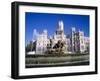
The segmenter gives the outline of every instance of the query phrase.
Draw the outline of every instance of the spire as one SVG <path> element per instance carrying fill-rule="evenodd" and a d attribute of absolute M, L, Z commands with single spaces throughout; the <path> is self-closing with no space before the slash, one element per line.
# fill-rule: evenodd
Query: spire
<path fill-rule="evenodd" d="M 58 24 L 59 24 L 58 29 L 58 30 L 62 30 L 62 32 L 64 28 L 64 24 L 62 20 L 60 20 Z"/>
<path fill-rule="evenodd" d="M 76 30 L 75 27 L 72 27 L 72 31 L 75 31 Z"/>

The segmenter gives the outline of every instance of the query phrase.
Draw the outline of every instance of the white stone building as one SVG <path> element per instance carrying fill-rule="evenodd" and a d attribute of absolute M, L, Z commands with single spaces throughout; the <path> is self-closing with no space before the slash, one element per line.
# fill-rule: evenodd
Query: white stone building
<path fill-rule="evenodd" d="M 89 37 L 84 37 L 85 45 L 85 52 L 89 52 L 90 41 Z"/>
<path fill-rule="evenodd" d="M 67 45 L 67 53 L 70 53 L 71 51 L 71 42 L 70 38 L 67 38 L 66 47 Z"/>
<path fill-rule="evenodd" d="M 71 41 L 72 46 L 71 44 L 72 50 L 72 52 L 78 52 L 83 53 L 88 49 L 86 48 L 90 46 L 88 46 L 89 44 L 89 37 L 88 39 L 84 36 L 84 32 L 79 30 L 80 31 L 76 31 L 76 29 L 74 28 L 72 28 Z M 87 45 L 85 44 L 88 43 Z"/>
<path fill-rule="evenodd" d="M 68 52 L 73 53 L 77 53 L 75 52 L 83 53 L 87 51 L 88 53 L 89 49 L 89 37 L 85 37 L 84 34 L 84 32 L 82 31 L 75 31 L 77 30 L 73 27 L 71 30 L 71 37 L 70 38 L 66 37 L 66 35 L 64 33 L 64 25 L 63 21 L 59 21 L 58 23 L 58 27 L 56 31 L 52 37 L 49 38 L 51 39 L 48 39 L 47 34 L 47 30 L 44 30 L 43 33 L 39 34 L 35 29 L 34 32 L 36 34 L 35 37 L 36 47 L 36 51 L 35 49 L 36 54 L 45 54 L 45 53 L 47 50 L 48 45 L 51 46 L 52 49 L 56 43 L 60 40 L 60 41 L 64 42 L 64 46 L 65 50 L 63 51 L 66 53 L 70 53 Z M 53 43 L 50 43 L 51 42 Z"/>
<path fill-rule="evenodd" d="M 47 35 L 47 30 L 44 30 L 42 34 L 38 34 L 36 38 L 36 54 L 45 54 L 45 53 L 47 49 L 48 40 Z"/>

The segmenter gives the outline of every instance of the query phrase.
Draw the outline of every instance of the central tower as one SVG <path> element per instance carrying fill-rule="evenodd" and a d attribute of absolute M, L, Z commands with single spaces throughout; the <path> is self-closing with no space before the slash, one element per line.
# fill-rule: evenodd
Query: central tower
<path fill-rule="evenodd" d="M 66 39 L 66 37 L 64 33 L 64 24 L 62 20 L 61 19 L 58 23 L 58 27 L 54 36 L 54 39 L 57 40 L 61 40 L 61 41 Z"/>
<path fill-rule="evenodd" d="M 64 52 L 67 52 L 67 39 L 65 34 L 64 33 L 64 24 L 62 20 L 58 21 L 58 27 L 53 37 L 52 42 L 52 47 L 56 44 L 58 43 L 59 40 L 62 44 L 64 44 L 63 48 Z"/>
<path fill-rule="evenodd" d="M 58 23 L 58 29 L 59 31 L 63 31 L 64 27 L 64 24 L 62 20 L 61 19 Z"/>
<path fill-rule="evenodd" d="M 61 19 L 58 23 L 58 28 L 56 32 L 57 35 L 63 35 L 64 33 L 64 24 L 62 20 Z"/>

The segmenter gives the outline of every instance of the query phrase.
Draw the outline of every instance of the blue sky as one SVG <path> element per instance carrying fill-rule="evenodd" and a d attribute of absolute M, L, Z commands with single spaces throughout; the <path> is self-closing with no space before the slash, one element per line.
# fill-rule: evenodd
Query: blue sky
<path fill-rule="evenodd" d="M 48 38 L 49 36 L 53 36 L 53 35 L 57 29 L 58 27 L 58 21 L 61 20 L 64 22 L 64 30 L 65 34 L 70 34 L 71 32 L 71 28 L 74 27 L 78 30 L 84 31 L 86 37 L 87 35 L 89 38 L 89 16 L 87 15 L 81 15 L 65 14 L 54 14 L 44 13 L 40 13 L 26 12 L 25 15 L 25 40 L 26 44 L 30 42 L 34 37 L 33 36 L 33 30 L 35 29 L 40 33 L 42 33 L 45 28 L 48 32 Z"/>

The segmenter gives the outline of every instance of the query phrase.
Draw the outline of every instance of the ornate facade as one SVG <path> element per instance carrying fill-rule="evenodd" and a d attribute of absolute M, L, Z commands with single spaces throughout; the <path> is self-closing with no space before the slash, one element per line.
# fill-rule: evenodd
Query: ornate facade
<path fill-rule="evenodd" d="M 36 42 L 36 51 L 35 49 L 37 55 L 38 54 L 45 54 L 45 53 L 47 50 L 48 45 L 51 46 L 52 49 L 56 43 L 60 40 L 60 41 L 64 42 L 64 46 L 65 48 L 64 52 L 67 53 L 71 52 L 72 53 L 80 52 L 81 53 L 85 53 L 83 52 L 88 51 L 89 47 L 89 37 L 85 37 L 84 34 L 84 32 L 82 31 L 76 31 L 75 27 L 74 29 L 73 27 L 71 31 L 71 36 L 68 38 L 64 33 L 64 25 L 63 21 L 59 21 L 58 23 L 58 27 L 56 31 L 53 36 L 54 37 L 52 37 L 49 39 L 48 40 L 47 30 L 44 30 L 42 34 L 40 34 L 36 35 L 36 40 L 35 38 Z M 52 42 L 52 44 L 49 43 Z"/>
<path fill-rule="evenodd" d="M 36 54 L 44 54 L 47 49 L 48 40 L 47 35 L 47 30 L 44 30 L 42 34 L 38 34 L 36 38 Z"/>
<path fill-rule="evenodd" d="M 72 28 L 71 41 L 71 48 L 72 52 L 79 52 L 84 53 L 89 47 L 89 37 L 86 37 L 84 36 L 84 32 L 79 30 L 80 31 L 76 31 L 76 29 L 74 28 Z"/>

